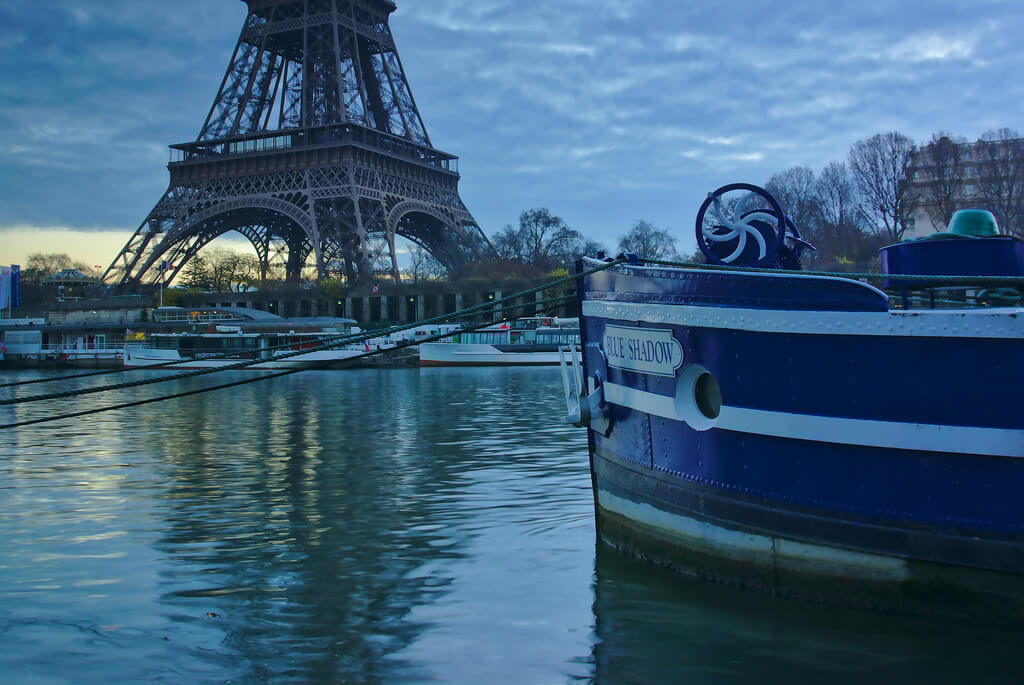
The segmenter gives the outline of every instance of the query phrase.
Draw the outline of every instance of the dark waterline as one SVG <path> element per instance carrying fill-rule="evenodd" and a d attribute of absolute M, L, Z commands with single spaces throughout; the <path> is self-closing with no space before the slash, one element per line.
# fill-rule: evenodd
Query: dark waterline
<path fill-rule="evenodd" d="M 1021 634 L 814 607 L 682 579 L 596 544 L 584 433 L 560 423 L 564 408 L 558 369 L 436 369 L 308 372 L 217 392 L 65 422 L 0 432 L 0 683 L 295 682 L 604 683 L 830 681 L 1012 682 L 1019 679 Z M 115 402 L 100 394 L 69 403 L 0 408 L 1 422 Z M 161 395 L 212 382 L 198 377 L 160 386 Z M 37 394 L 42 386 L 0 389 L 0 397 Z M 118 394 L 118 401 L 150 396 L 152 387 Z M 65 382 L 69 387 L 86 387 L 90 378 Z M 5 381 L 37 374 L 4 373 Z"/>

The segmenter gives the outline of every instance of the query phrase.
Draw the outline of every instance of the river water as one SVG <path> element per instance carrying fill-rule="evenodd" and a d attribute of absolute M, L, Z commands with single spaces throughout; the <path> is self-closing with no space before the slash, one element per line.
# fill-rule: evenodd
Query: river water
<path fill-rule="evenodd" d="M 5 683 L 427 683 L 485 684 L 829 681 L 1014 682 L 1024 661 L 1020 632 L 955 626 L 811 606 L 683 579 L 596 544 L 585 435 L 560 423 L 564 408 L 558 369 L 540 368 L 403 369 L 306 372 L 223 390 L 73 420 L 0 431 L 0 678 Z M 73 399 L 0 408 L 0 423 L 185 390 L 250 375 L 231 372 Z M 55 390 L 50 384 L 0 389 L 0 397 L 35 395 Z M 101 379 L 75 379 L 53 384 L 63 389 L 87 387 Z M 28 371 L 0 375 L 5 382 L 40 376 Z"/>

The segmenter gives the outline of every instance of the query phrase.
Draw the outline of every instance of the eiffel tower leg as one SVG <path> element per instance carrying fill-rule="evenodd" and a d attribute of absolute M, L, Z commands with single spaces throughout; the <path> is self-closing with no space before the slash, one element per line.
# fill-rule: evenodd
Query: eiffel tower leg
<path fill-rule="evenodd" d="M 308 250 L 304 249 L 306 240 L 304 235 L 297 235 L 293 233 L 286 238 L 285 241 L 288 247 L 288 253 L 286 271 L 286 282 L 293 285 L 297 285 L 301 280 L 301 271 L 306 261 L 308 254 Z"/>
<path fill-rule="evenodd" d="M 315 262 L 317 279 L 326 278 L 328 274 L 325 263 L 322 238 L 319 221 L 316 212 L 312 210 L 308 212 L 311 227 L 309 231 L 309 236 L 315 258 Z M 311 174 L 307 171 L 304 175 L 305 194 L 307 198 L 313 198 L 314 194 L 312 185 Z"/>
<path fill-rule="evenodd" d="M 316 232 L 313 243 L 317 280 L 327 278 L 329 275 L 326 268 L 324 256 L 320 239 L 319 232 Z"/>
<path fill-rule="evenodd" d="M 397 258 L 395 242 L 395 233 L 389 230 L 386 234 L 390 255 L 392 276 L 394 281 L 397 285 L 401 285 L 401 277 Z"/>
<path fill-rule="evenodd" d="M 136 289 L 140 284 L 155 246 L 159 243 L 158 237 L 164 231 L 158 211 L 162 205 L 167 202 L 169 190 L 164 195 L 107 268 L 101 278 L 101 283 L 115 286 L 120 290 Z"/>
<path fill-rule="evenodd" d="M 265 288 L 269 270 L 270 250 L 269 237 L 264 230 L 253 242 L 255 246 L 258 243 L 257 253 L 259 276 L 259 286 L 261 289 Z"/>
<path fill-rule="evenodd" d="M 360 198 L 354 198 L 355 217 L 355 232 L 358 243 L 357 250 L 355 254 L 356 282 L 365 283 L 370 279 L 371 273 L 371 268 L 369 260 L 369 247 L 366 230 L 363 223 L 361 207 L 362 202 Z"/>

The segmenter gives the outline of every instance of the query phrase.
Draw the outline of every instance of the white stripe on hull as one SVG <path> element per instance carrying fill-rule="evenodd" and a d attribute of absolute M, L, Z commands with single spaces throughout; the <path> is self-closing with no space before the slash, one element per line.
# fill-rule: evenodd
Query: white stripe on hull
<path fill-rule="evenodd" d="M 711 421 L 711 426 L 719 429 L 770 436 L 838 444 L 947 453 L 987 455 L 1024 458 L 1024 430 L 981 427 L 910 423 L 789 413 L 722 405 L 719 416 Z M 687 421 L 688 417 L 681 412 L 676 398 L 649 392 L 605 381 L 603 388 L 605 401 L 656 416 L 678 421 Z"/>
<path fill-rule="evenodd" d="M 907 563 L 904 559 L 843 549 L 736 530 L 661 510 L 651 505 L 628 500 L 598 488 L 597 495 L 599 507 L 654 530 L 658 537 L 682 548 L 742 563 L 806 574 L 871 581 L 899 582 L 910 578 Z"/>
<path fill-rule="evenodd" d="M 827 335 L 857 335 L 960 338 L 989 338 L 1024 339 L 1024 308 L 999 308 L 964 310 L 905 310 L 882 312 L 799 311 L 683 305 L 653 304 L 590 300 L 583 302 L 583 316 L 622 321 L 642 321 L 647 324 L 668 325 L 763 332 Z"/>

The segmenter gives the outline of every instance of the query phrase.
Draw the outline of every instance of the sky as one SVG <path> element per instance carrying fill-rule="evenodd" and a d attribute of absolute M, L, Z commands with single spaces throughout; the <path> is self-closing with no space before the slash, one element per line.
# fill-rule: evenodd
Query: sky
<path fill-rule="evenodd" d="M 460 157 L 460 195 L 487 235 L 493 235 L 528 209 L 545 207 L 583 234 L 611 248 L 640 219 L 672 232 L 682 253 L 693 252 L 695 213 L 707 193 L 731 181 L 763 184 L 774 173 L 798 165 L 818 172 L 827 162 L 843 160 L 854 141 L 896 129 L 922 144 L 939 130 L 975 139 L 989 129 L 1024 129 L 1024 3 L 1019 0 L 773 0 L 398 0 L 391 26 L 412 92 L 434 146 Z M 195 140 L 219 87 L 247 10 L 241 0 L 0 0 L 0 227 L 0 263 L 21 263 L 33 252 L 67 252 L 77 261 L 106 267 L 167 189 L 168 144 Z"/>

